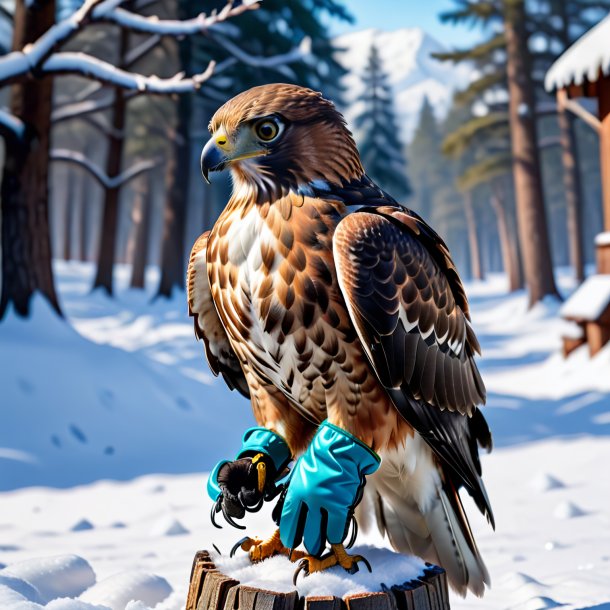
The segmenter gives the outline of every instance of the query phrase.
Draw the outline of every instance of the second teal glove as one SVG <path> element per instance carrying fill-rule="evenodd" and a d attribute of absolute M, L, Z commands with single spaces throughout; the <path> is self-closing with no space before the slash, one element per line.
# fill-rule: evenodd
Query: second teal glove
<path fill-rule="evenodd" d="M 308 552 L 315 556 L 321 554 L 327 542 L 331 544 L 341 544 L 346 537 L 349 523 L 355 507 L 360 500 L 365 483 L 365 476 L 373 473 L 379 468 L 380 457 L 360 440 L 341 428 L 325 421 L 320 426 L 308 449 L 298 460 L 292 471 L 281 511 L 279 522 L 281 540 L 283 545 L 291 549 L 303 542 Z"/>

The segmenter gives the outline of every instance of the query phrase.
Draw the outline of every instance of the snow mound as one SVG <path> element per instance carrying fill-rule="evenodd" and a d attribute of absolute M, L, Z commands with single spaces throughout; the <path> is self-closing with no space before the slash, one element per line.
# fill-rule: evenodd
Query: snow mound
<path fill-rule="evenodd" d="M 511 610 L 544 610 L 558 607 L 564 605 L 557 602 L 551 598 L 543 596 L 537 596 L 515 606 L 511 606 Z"/>
<path fill-rule="evenodd" d="M 360 570 L 354 575 L 347 574 L 341 567 L 335 567 L 321 573 L 299 578 L 296 589 L 300 596 L 317 595 L 317 596 L 332 595 L 340 597 L 357 593 L 382 591 L 382 585 L 391 586 L 395 584 L 401 584 L 414 579 L 423 574 L 426 565 L 421 559 L 396 553 L 387 549 L 368 546 L 359 546 L 352 549 L 349 554 L 361 554 L 370 562 L 372 569 L 371 573 L 360 563 Z M 295 590 L 292 580 L 295 569 L 295 563 L 289 561 L 287 557 L 281 556 L 272 557 L 258 564 L 252 564 L 246 554 L 231 558 L 215 554 L 212 559 L 221 572 L 238 580 L 241 584 L 281 592 L 289 592 Z"/>
<path fill-rule="evenodd" d="M 92 604 L 102 604 L 113 610 L 124 610 L 131 601 L 140 602 L 149 606 L 155 606 L 164 600 L 172 593 L 173 589 L 165 579 L 159 576 L 147 573 L 134 571 L 128 571 L 114 575 L 99 582 L 86 591 L 80 596 L 80 600 Z"/>
<path fill-rule="evenodd" d="M 70 528 L 70 531 L 75 532 L 90 530 L 94 529 L 93 525 L 89 520 L 85 519 L 81 519 Z"/>
<path fill-rule="evenodd" d="M 570 501 L 564 501 L 557 505 L 553 512 L 554 516 L 559 519 L 569 519 L 578 517 L 583 516 L 587 514 L 584 510 L 574 503 Z"/>
<path fill-rule="evenodd" d="M 167 516 L 156 522 L 151 529 L 150 534 L 152 536 L 176 536 L 190 533 L 188 529 L 183 526 L 181 522 L 171 516 Z"/>
<path fill-rule="evenodd" d="M 17 593 L 27 600 L 37 603 L 44 603 L 40 594 L 36 588 L 28 582 L 20 578 L 0 573 L 0 587 L 5 587 Z M 0 594 L 0 600 L 3 598 Z"/>
<path fill-rule="evenodd" d="M 0 576 L 10 576 L 26 581 L 37 590 L 41 599 L 47 602 L 60 597 L 76 597 L 95 583 L 96 579 L 94 571 L 86 560 L 76 555 L 56 555 L 56 556 L 36 558 L 26 560 L 12 564 L 0 572 Z"/>
<path fill-rule="evenodd" d="M 565 484 L 560 480 L 552 475 L 548 473 L 540 473 L 530 481 L 530 487 L 536 491 L 543 492 L 564 488 Z"/>

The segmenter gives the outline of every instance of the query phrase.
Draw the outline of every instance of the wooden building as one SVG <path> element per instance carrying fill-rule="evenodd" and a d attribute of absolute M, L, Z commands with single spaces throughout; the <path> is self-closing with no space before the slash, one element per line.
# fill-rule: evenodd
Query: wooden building
<path fill-rule="evenodd" d="M 597 274 L 587 279 L 561 308 L 561 316 L 576 324 L 580 330 L 575 333 L 568 333 L 563 337 L 564 351 L 566 357 L 572 350 L 587 342 L 592 356 L 610 340 L 610 14 L 585 34 L 561 55 L 546 73 L 545 84 L 547 91 L 556 91 L 558 106 L 573 113 L 586 122 L 598 133 L 600 140 L 600 159 L 604 232 L 596 238 Z M 593 112 L 577 100 L 591 97 L 596 103 L 597 112 Z"/>

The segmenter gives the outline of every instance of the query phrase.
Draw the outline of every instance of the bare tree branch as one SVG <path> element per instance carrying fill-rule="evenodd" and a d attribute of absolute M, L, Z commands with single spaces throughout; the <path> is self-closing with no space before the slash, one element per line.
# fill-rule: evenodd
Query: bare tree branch
<path fill-rule="evenodd" d="M 156 167 L 160 161 L 147 160 L 138 162 L 120 174 L 112 177 L 106 175 L 100 168 L 84 155 L 80 152 L 64 149 L 53 149 L 50 153 L 50 160 L 55 161 L 66 162 L 80 167 L 86 170 L 104 189 L 111 189 L 120 187 L 142 173 Z"/>
<path fill-rule="evenodd" d="M 0 134 L 6 139 L 14 139 L 21 140 L 25 131 L 25 126 L 20 119 L 9 112 L 8 110 L 0 108 Z"/>
<path fill-rule="evenodd" d="M 229 2 L 219 11 L 213 11 L 209 16 L 203 13 L 191 20 L 161 20 L 155 16 L 146 17 L 123 9 L 106 6 L 106 1 L 97 7 L 93 14 L 93 19 L 97 22 L 105 22 L 114 23 L 122 27 L 135 31 L 166 36 L 185 36 L 202 33 L 209 29 L 249 10 L 258 8 L 260 0 L 246 0 L 236 6 L 233 2 Z"/>
<path fill-rule="evenodd" d="M 312 42 L 309 37 L 304 37 L 299 46 L 286 53 L 268 57 L 252 55 L 242 49 L 237 45 L 227 39 L 208 32 L 208 37 L 231 54 L 235 58 L 246 65 L 254 67 L 275 68 L 279 68 L 286 64 L 302 60 L 311 54 L 311 48 Z"/>
<path fill-rule="evenodd" d="M 104 134 L 109 137 L 122 138 L 125 134 L 124 130 L 119 130 L 113 127 L 104 115 L 96 115 L 86 114 L 81 117 L 83 120 Z"/>
<path fill-rule="evenodd" d="M 101 111 L 111 107 L 114 102 L 114 94 L 108 93 L 104 98 L 93 100 L 87 100 L 70 104 L 66 104 L 52 111 L 51 119 L 54 124 L 66 120 Z M 137 93 L 127 93 L 127 97 L 134 97 Z"/>
<path fill-rule="evenodd" d="M 146 39 L 127 53 L 125 57 L 124 66 L 128 68 L 132 67 L 136 62 L 158 45 L 162 38 L 159 34 L 155 34 Z"/>
<path fill-rule="evenodd" d="M 179 73 L 169 79 L 162 79 L 155 76 L 145 76 L 125 71 L 118 68 L 107 62 L 83 53 L 64 52 L 54 54 L 43 64 L 42 69 L 43 73 L 66 74 L 77 74 L 130 91 L 135 91 L 139 93 L 169 94 L 193 92 L 198 90 L 204 82 L 210 78 L 214 70 L 215 62 L 211 60 L 205 71 L 190 78 L 184 78 L 184 73 Z"/>
<path fill-rule="evenodd" d="M 183 36 L 207 31 L 213 26 L 221 24 L 228 19 L 259 6 L 259 0 L 246 0 L 238 5 L 228 2 L 222 10 L 213 12 L 208 16 L 202 14 L 195 19 L 184 21 L 160 20 L 156 17 L 146 17 L 116 8 L 123 0 L 86 0 L 82 7 L 67 18 L 54 25 L 34 43 L 26 46 L 20 51 L 12 52 L 0 58 L 0 86 L 8 85 L 30 73 L 36 73 L 52 58 L 59 47 L 73 36 L 89 22 L 111 22 L 137 31 L 160 35 Z M 75 73 L 82 73 L 77 68 Z"/>

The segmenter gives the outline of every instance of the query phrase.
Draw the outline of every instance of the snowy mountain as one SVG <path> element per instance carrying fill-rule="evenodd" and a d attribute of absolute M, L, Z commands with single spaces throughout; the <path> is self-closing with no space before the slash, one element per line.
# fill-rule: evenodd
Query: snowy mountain
<path fill-rule="evenodd" d="M 434 107 L 438 118 L 444 118 L 449 108 L 452 95 L 455 90 L 465 87 L 469 82 L 472 69 L 464 65 L 455 66 L 448 62 L 441 62 L 431 57 L 433 53 L 443 52 L 447 50 L 443 45 L 419 28 L 404 28 L 390 32 L 376 29 L 368 29 L 339 36 L 335 40 L 336 45 L 341 51 L 336 55 L 341 64 L 351 72 L 344 77 L 345 95 L 350 107 L 344 112 L 350 125 L 353 119 L 361 110 L 360 100 L 363 89 L 361 76 L 366 65 L 371 44 L 376 43 L 395 93 L 395 106 L 401 127 L 403 140 L 410 140 L 417 123 L 417 118 L 425 96 Z"/>

